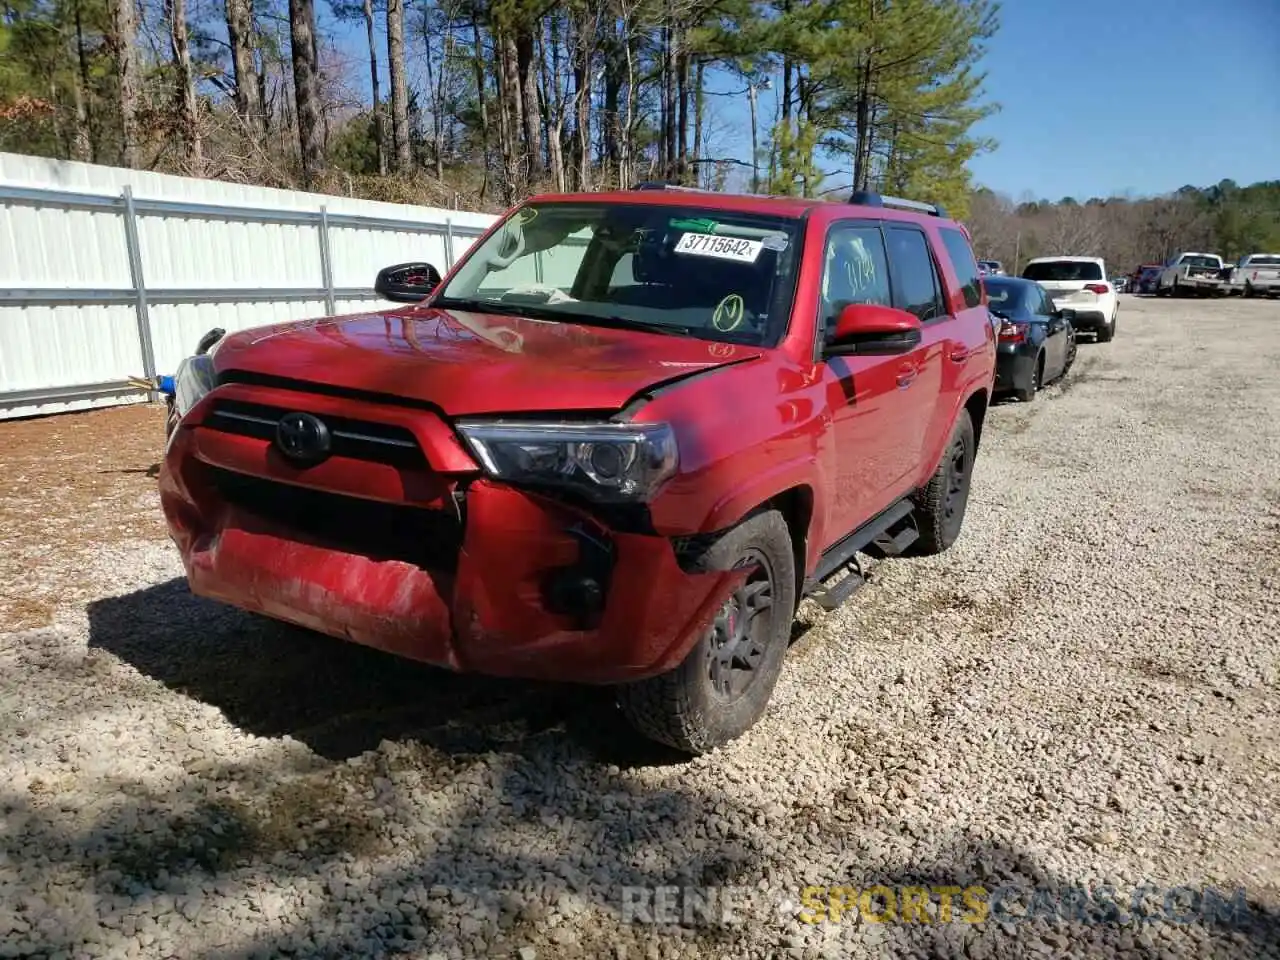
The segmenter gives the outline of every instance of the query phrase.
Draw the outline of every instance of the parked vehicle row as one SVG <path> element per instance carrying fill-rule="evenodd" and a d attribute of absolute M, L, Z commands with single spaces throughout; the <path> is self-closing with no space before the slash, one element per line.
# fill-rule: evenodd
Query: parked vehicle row
<path fill-rule="evenodd" d="M 1233 265 L 1227 265 L 1218 254 L 1190 251 L 1176 254 L 1163 264 L 1142 264 L 1131 276 L 1130 288 L 1133 293 L 1175 297 L 1241 295 L 1245 297 L 1280 295 L 1280 253 L 1254 253 L 1243 256 Z"/>
<path fill-rule="evenodd" d="M 614 686 L 620 708 L 639 732 L 689 754 L 705 753 L 741 735 L 762 716 L 780 673 L 801 597 L 834 609 L 866 581 L 861 558 L 940 553 L 960 536 L 989 402 L 1006 385 L 1026 395 L 1068 371 L 1075 354 L 1073 318 L 1108 340 L 1115 329 L 1114 295 L 1093 258 L 1049 258 L 1028 265 L 1041 284 L 979 267 L 966 229 L 938 207 L 858 191 L 845 202 L 733 195 L 653 184 L 623 192 L 535 196 L 504 215 L 444 276 L 428 263 L 404 263 L 382 270 L 374 288 L 399 308 L 208 335 L 171 381 L 169 437 L 159 479 L 162 509 L 195 594 L 453 671 Z"/>

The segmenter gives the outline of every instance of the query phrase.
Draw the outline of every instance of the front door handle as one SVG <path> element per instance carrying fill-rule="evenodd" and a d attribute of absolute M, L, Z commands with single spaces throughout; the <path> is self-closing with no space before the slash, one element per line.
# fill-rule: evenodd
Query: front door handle
<path fill-rule="evenodd" d="M 919 372 L 918 368 L 914 366 L 905 366 L 899 369 L 897 377 L 897 384 L 900 389 L 905 389 L 911 385 L 917 377 Z"/>
<path fill-rule="evenodd" d="M 950 360 L 957 362 L 963 362 L 968 359 L 971 352 L 964 348 L 953 348 L 949 355 Z"/>

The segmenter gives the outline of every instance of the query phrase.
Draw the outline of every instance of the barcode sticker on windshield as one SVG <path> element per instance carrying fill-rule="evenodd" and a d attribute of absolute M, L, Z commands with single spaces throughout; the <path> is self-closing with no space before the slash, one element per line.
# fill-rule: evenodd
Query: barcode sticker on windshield
<path fill-rule="evenodd" d="M 755 263 L 764 247 L 762 241 L 698 233 L 684 233 L 674 247 L 676 253 L 696 255 L 749 263 Z"/>

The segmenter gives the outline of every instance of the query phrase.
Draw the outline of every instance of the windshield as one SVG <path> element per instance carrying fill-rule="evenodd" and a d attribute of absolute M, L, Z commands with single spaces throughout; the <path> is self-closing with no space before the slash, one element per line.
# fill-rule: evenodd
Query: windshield
<path fill-rule="evenodd" d="M 799 252 L 801 220 L 672 205 L 613 202 L 531 203 L 516 211 L 499 229 L 467 253 L 466 260 L 433 301 L 438 306 L 517 313 L 541 320 L 589 325 L 629 326 L 704 339 L 772 346 L 783 335 L 790 312 Z"/>
<path fill-rule="evenodd" d="M 1025 285 L 996 278 L 988 277 L 983 281 L 988 295 L 989 309 L 993 312 L 1001 314 L 1008 314 L 1022 310 L 1026 304 L 1026 296 L 1029 288 Z"/>
<path fill-rule="evenodd" d="M 1072 281 L 1095 281 L 1103 279 L 1102 268 L 1097 262 L 1060 260 L 1028 264 L 1023 272 L 1023 277 L 1030 280 L 1055 282 Z"/>

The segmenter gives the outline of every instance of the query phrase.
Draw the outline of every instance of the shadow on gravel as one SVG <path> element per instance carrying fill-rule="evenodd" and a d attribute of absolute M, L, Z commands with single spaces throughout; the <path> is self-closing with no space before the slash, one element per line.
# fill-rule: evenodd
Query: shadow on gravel
<path fill-rule="evenodd" d="M 449 754 L 539 750 L 546 739 L 567 739 L 577 751 L 598 761 L 626 767 L 682 763 L 688 758 L 631 734 L 608 689 L 458 675 L 260 617 L 191 595 L 185 581 L 179 578 L 126 595 L 89 603 L 89 647 L 103 649 L 168 687 L 221 710 L 232 724 L 259 737 L 291 736 L 330 760 L 345 760 L 375 748 L 384 740 L 423 742 Z"/>
<path fill-rule="evenodd" d="M 547 957 L 611 957 L 609 929 L 623 911 L 623 886 L 723 886 L 747 883 L 760 872 L 760 842 L 724 844 L 709 840 L 707 823 L 750 824 L 751 812 L 714 790 L 647 786 L 627 774 L 553 755 L 536 760 L 511 755 L 494 759 L 478 774 L 474 763 L 444 759 L 423 775 L 412 756 L 381 754 L 361 765 L 339 767 L 343 784 L 329 770 L 279 779 L 279 789 L 250 803 L 208 799 L 203 777 L 179 778 L 162 793 L 137 781 L 123 782 L 116 802 L 76 811 L 54 794 L 0 792 L 0 811 L 10 829 L 0 832 L 0 860 L 23 868 L 0 872 L 6 939 L 22 956 L 88 949 L 91 956 L 138 956 L 125 945 L 142 933 L 143 955 L 225 958 L 425 956 L 424 940 L 471 943 L 469 955 L 514 956 L 517 946 L 547 939 L 549 913 L 558 912 L 573 940 L 560 934 Z M 213 780 L 270 783 L 275 772 L 261 764 L 206 771 Z M 691 931 L 693 940 L 711 950 L 734 933 L 718 924 Z M 295 794 L 327 784 L 330 793 L 299 805 Z M 361 835 L 334 830 L 346 818 L 364 825 Z M 293 846 L 305 834 L 310 845 Z"/>
<path fill-rule="evenodd" d="M 1199 883 L 1193 879 L 1140 878 L 1136 884 L 1119 886 L 1113 891 L 1083 884 L 1050 870 L 1029 853 L 977 837 L 961 836 L 953 840 L 954 850 L 943 864 L 908 863 L 882 873 L 856 868 L 850 886 L 884 885 L 897 894 L 893 919 L 911 946 L 935 958 L 1022 957 L 1041 955 L 1115 957 L 1130 960 L 1164 960 L 1170 956 L 1273 957 L 1280 946 L 1280 914 L 1243 888 Z M 935 910 L 930 922 L 903 922 L 903 888 L 950 888 L 953 892 L 952 924 L 940 923 Z M 975 886 L 985 891 L 985 909 L 966 902 L 962 891 Z M 885 899 L 872 900 L 873 909 L 884 910 Z"/>

